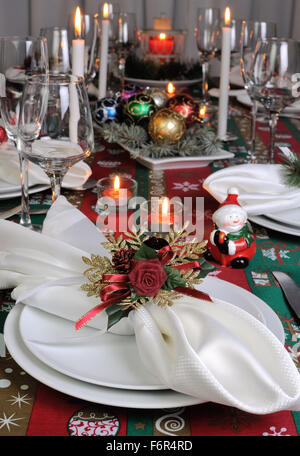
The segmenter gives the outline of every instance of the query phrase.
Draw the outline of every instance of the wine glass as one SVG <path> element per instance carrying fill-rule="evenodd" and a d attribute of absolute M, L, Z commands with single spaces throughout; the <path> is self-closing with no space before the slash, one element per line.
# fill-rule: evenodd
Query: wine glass
<path fill-rule="evenodd" d="M 0 102 L 1 117 L 5 127 L 8 137 L 16 146 L 19 154 L 20 166 L 21 200 L 21 208 L 20 224 L 31 229 L 32 227 L 30 216 L 28 185 L 28 164 L 27 160 L 23 158 L 21 152 L 22 142 L 18 140 L 18 132 L 17 123 L 20 106 L 20 102 L 22 94 L 27 77 L 35 73 L 45 76 L 48 72 L 48 57 L 47 40 L 44 38 L 36 38 L 28 36 L 12 36 L 10 37 L 0 37 L 0 73 L 2 74 L 3 92 Z"/>
<path fill-rule="evenodd" d="M 213 107 L 210 101 L 208 91 L 208 85 L 207 80 L 210 60 L 216 56 L 221 47 L 221 23 L 220 8 L 199 8 L 197 16 L 197 25 L 195 28 L 194 33 L 200 57 L 200 61 L 202 65 L 202 92 L 203 92 L 201 105 L 207 105 L 207 110 L 212 111 Z"/>
<path fill-rule="evenodd" d="M 282 110 L 293 103 L 298 95 L 294 90 L 295 82 L 295 75 L 300 74 L 300 42 L 291 39 L 271 38 L 259 40 L 256 46 L 250 72 L 251 90 L 253 99 L 262 104 L 269 115 L 270 134 L 269 147 L 269 162 L 274 164 L 275 137 L 277 122 L 279 114 Z"/>
<path fill-rule="evenodd" d="M 68 73 L 70 70 L 70 63 L 69 44 L 68 33 L 67 28 L 63 27 L 53 26 L 55 27 L 46 27 L 40 29 L 40 37 L 46 38 L 48 46 L 49 66 L 49 70 L 54 73 Z"/>
<path fill-rule="evenodd" d="M 119 90 L 124 80 L 125 74 L 125 68 L 126 60 L 130 53 L 139 47 L 139 38 L 137 26 L 136 15 L 135 13 L 119 12 L 115 12 L 112 17 L 111 22 L 110 53 L 111 58 L 110 73 L 110 88 L 113 89 L 114 85 Z"/>
<path fill-rule="evenodd" d="M 84 73 L 85 81 L 87 85 L 91 83 L 95 78 L 97 72 L 99 68 L 99 53 L 100 33 L 99 14 L 81 14 L 81 37 L 85 42 L 85 52 Z M 69 45 L 71 46 L 73 40 L 77 38 L 75 27 L 74 19 L 74 15 L 70 15 L 69 18 L 68 34 L 69 38 Z"/>
<path fill-rule="evenodd" d="M 52 191 L 52 201 L 56 200 L 60 194 L 62 180 L 67 171 L 76 163 L 90 155 L 94 146 L 94 139 L 92 119 L 84 78 L 68 74 L 54 74 L 50 73 L 47 81 L 41 77 L 35 76 L 29 79 L 26 83 L 21 101 L 18 125 L 20 137 L 26 146 L 22 152 L 27 159 L 40 166 L 50 179 Z M 27 141 L 35 135 L 35 141 Z M 36 108 L 37 104 L 41 109 Z"/>
<path fill-rule="evenodd" d="M 256 139 L 256 123 L 257 119 L 258 103 L 252 95 L 252 84 L 250 76 L 250 72 L 253 54 L 259 39 L 264 39 L 276 37 L 277 33 L 277 24 L 272 22 L 244 21 L 242 23 L 240 39 L 240 65 L 241 73 L 245 88 L 252 102 L 251 115 L 251 126 L 250 149 L 248 153 L 248 160 L 251 164 L 257 162 L 257 158 L 255 153 Z"/>

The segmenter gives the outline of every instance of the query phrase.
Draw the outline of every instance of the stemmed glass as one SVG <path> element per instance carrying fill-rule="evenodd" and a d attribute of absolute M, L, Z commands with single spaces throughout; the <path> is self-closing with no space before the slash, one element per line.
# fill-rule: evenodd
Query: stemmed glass
<path fill-rule="evenodd" d="M 269 162 L 274 164 L 275 135 L 278 117 L 280 112 L 286 107 L 293 103 L 298 94 L 295 90 L 295 75 L 300 74 L 300 42 L 293 40 L 277 38 L 272 38 L 268 39 L 263 39 L 258 41 L 254 54 L 250 72 L 250 76 L 252 96 L 255 100 L 261 103 L 269 114 L 270 135 L 269 146 Z"/>
<path fill-rule="evenodd" d="M 55 27 L 46 27 L 40 29 L 40 37 L 47 39 L 48 48 L 49 64 L 49 70 L 54 73 L 68 73 L 70 70 L 70 61 L 69 44 L 68 33 L 67 28 L 63 27 L 53 26 Z"/>
<path fill-rule="evenodd" d="M 202 65 L 202 104 L 207 106 L 207 111 L 212 111 L 213 107 L 210 102 L 208 91 L 208 85 L 207 80 L 210 60 L 216 56 L 221 47 L 221 23 L 220 8 L 198 8 L 197 25 L 194 31 L 194 33 L 200 57 L 200 61 Z"/>
<path fill-rule="evenodd" d="M 88 97 L 83 77 L 77 77 L 73 75 L 59 74 L 49 74 L 48 79 L 36 76 L 29 79 L 26 83 L 22 97 L 18 125 L 20 136 L 26 147 L 21 151 L 25 158 L 39 165 L 50 179 L 52 191 L 52 201 L 56 200 L 60 194 L 62 180 L 67 171 L 76 163 L 90 155 L 94 146 L 94 138 L 92 120 Z M 30 140 L 34 135 L 35 141 Z"/>
<path fill-rule="evenodd" d="M 88 14 L 81 14 L 81 38 L 85 40 L 85 55 L 84 74 L 86 85 L 87 85 L 93 81 L 99 68 L 99 55 L 100 33 L 99 15 L 97 14 L 92 15 Z M 76 34 L 74 20 L 74 15 L 70 15 L 69 20 L 68 32 L 69 40 L 69 45 L 72 46 L 72 40 L 76 38 Z"/>
<path fill-rule="evenodd" d="M 0 73 L 3 75 L 1 80 L 3 92 L 0 101 L 1 117 L 5 127 L 8 137 L 16 146 L 19 154 L 20 164 L 21 204 L 22 207 L 20 220 L 20 224 L 26 227 L 32 228 L 29 206 L 28 177 L 28 161 L 22 157 L 22 142 L 18 137 L 18 129 L 17 125 L 20 106 L 20 102 L 26 79 L 33 74 L 46 75 L 48 72 L 48 57 L 47 40 L 44 38 L 35 38 L 27 36 L 22 37 L 18 36 L 0 37 Z"/>
<path fill-rule="evenodd" d="M 240 65 L 242 77 L 244 82 L 244 86 L 252 102 L 251 115 L 251 128 L 250 149 L 248 155 L 248 159 L 250 163 L 255 163 L 257 160 L 255 152 L 256 142 L 256 124 L 258 107 L 258 103 L 254 98 L 252 92 L 252 82 L 250 76 L 253 55 L 258 41 L 260 39 L 265 39 L 275 37 L 277 36 L 277 27 L 275 23 L 271 22 L 243 21 L 242 23 L 240 39 Z"/>

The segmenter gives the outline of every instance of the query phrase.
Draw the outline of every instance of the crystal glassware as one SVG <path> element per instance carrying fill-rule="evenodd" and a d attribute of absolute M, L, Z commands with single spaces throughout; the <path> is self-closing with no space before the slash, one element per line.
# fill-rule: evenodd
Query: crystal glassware
<path fill-rule="evenodd" d="M 29 205 L 28 180 L 28 161 L 22 157 L 22 150 L 23 144 L 18 135 L 18 118 L 20 107 L 20 102 L 26 79 L 34 74 L 45 75 L 48 73 L 48 55 L 47 40 L 44 38 L 36 38 L 28 36 L 12 36 L 10 37 L 0 37 L 0 67 L 2 90 L 2 95 L 0 101 L 1 117 L 5 127 L 8 137 L 16 146 L 19 154 L 20 164 L 21 200 L 22 209 L 20 219 L 20 224 L 26 227 L 32 228 Z"/>
<path fill-rule="evenodd" d="M 269 148 L 269 162 L 274 164 L 275 158 L 275 136 L 278 117 L 285 107 L 290 106 L 299 95 L 295 89 L 295 75 L 300 74 L 300 42 L 295 40 L 276 38 L 259 40 L 256 46 L 251 67 L 250 74 L 252 97 L 263 105 L 269 116 L 270 133 Z"/>
<path fill-rule="evenodd" d="M 53 73 L 68 73 L 70 70 L 70 58 L 69 45 L 68 30 L 64 27 L 53 26 L 55 27 L 48 27 L 40 29 L 40 36 L 47 39 L 48 48 L 49 64 L 49 70 Z"/>
<path fill-rule="evenodd" d="M 197 15 L 197 25 L 194 31 L 196 41 L 202 66 L 202 97 L 201 106 L 205 105 L 209 111 L 213 110 L 213 107 L 210 101 L 208 90 L 208 84 L 207 79 L 208 77 L 209 63 L 212 58 L 216 57 L 221 48 L 221 17 L 219 8 L 199 8 Z"/>
<path fill-rule="evenodd" d="M 258 101 L 256 101 L 252 94 L 252 82 L 250 77 L 250 73 L 253 55 L 258 41 L 259 39 L 263 39 L 276 37 L 277 33 L 277 27 L 276 23 L 271 22 L 247 21 L 243 21 L 241 26 L 240 43 L 240 65 L 242 77 L 244 82 L 244 86 L 252 102 L 251 115 L 251 126 L 250 149 L 248 153 L 247 161 L 254 164 L 257 160 L 255 151 L 256 141 L 256 125 L 258 106 Z"/>
<path fill-rule="evenodd" d="M 76 163 L 90 155 L 94 146 L 94 138 L 92 120 L 88 97 L 83 77 L 77 77 L 73 75 L 59 74 L 49 74 L 48 80 L 37 76 L 28 79 L 25 86 L 20 106 L 20 112 L 18 126 L 20 136 L 26 147 L 22 152 L 24 157 L 41 167 L 50 179 L 52 191 L 52 201 L 56 200 L 60 194 L 62 180 L 67 171 Z M 37 103 L 42 107 L 40 116 L 36 116 L 36 107 Z M 27 141 L 34 135 L 35 141 Z"/>

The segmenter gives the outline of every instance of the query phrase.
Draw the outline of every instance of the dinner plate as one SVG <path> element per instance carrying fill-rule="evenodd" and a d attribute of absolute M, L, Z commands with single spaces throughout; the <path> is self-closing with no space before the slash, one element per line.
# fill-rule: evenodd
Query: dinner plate
<path fill-rule="evenodd" d="M 292 209 L 281 211 L 282 212 L 266 214 L 267 217 L 273 220 L 282 224 L 286 224 L 294 226 L 296 228 L 300 229 L 300 207 Z"/>
<path fill-rule="evenodd" d="M 168 80 L 156 80 L 140 79 L 125 77 L 126 84 L 127 83 L 133 84 L 135 85 L 144 87 L 145 86 L 161 88 L 166 88 L 167 85 L 171 82 L 175 87 L 176 88 L 181 88 L 189 86 L 196 84 L 198 84 L 201 82 L 201 78 L 194 79 L 190 80 L 176 80 L 172 81 Z"/>
<path fill-rule="evenodd" d="M 252 102 L 248 94 L 242 94 L 237 96 L 237 101 L 246 106 L 250 107 L 252 106 Z M 289 106 L 288 106 L 281 112 L 288 113 L 296 113 L 300 112 L 300 102 L 298 99 L 293 105 Z M 264 108 L 261 103 L 258 103 L 258 108 L 261 110 L 265 109 Z"/>
<path fill-rule="evenodd" d="M 300 236 L 300 227 L 298 228 L 294 226 L 278 222 L 272 219 L 262 215 L 258 216 L 248 216 L 249 220 L 261 226 L 286 234 L 288 234 L 296 236 Z"/>
<path fill-rule="evenodd" d="M 5 343 L 11 356 L 22 369 L 34 378 L 44 384 L 60 392 L 79 399 L 99 404 L 120 407 L 143 409 L 150 409 L 173 408 L 195 405 L 202 402 L 198 399 L 172 390 L 150 391 L 137 391 L 103 387 L 90 383 L 81 381 L 62 374 L 42 362 L 37 358 L 26 348 L 19 331 L 19 321 L 24 305 L 20 304 L 16 304 L 9 313 L 6 319 L 4 330 Z"/>
<path fill-rule="evenodd" d="M 19 186 L 18 189 L 19 190 L 4 192 L 0 192 L 0 200 L 10 199 L 11 198 L 20 197 L 21 195 L 21 190 Z M 30 195 L 33 194 L 46 190 L 50 188 L 50 186 L 45 184 L 39 184 L 29 188 L 29 190 L 28 191 Z"/>
<path fill-rule="evenodd" d="M 75 332 L 73 322 L 54 316 L 27 305 L 22 312 L 20 320 L 20 332 L 26 346 L 38 359 L 59 372 L 82 381 L 108 387 L 141 390 L 151 390 L 166 389 L 141 363 L 134 336 L 122 336 L 109 333 L 101 334 L 93 328 L 85 327 L 79 332 Z M 198 288 L 221 300 L 226 300 L 248 312 L 266 325 L 283 343 L 284 339 L 283 328 L 276 314 L 262 301 L 254 295 L 243 289 L 214 277 L 207 277 Z"/>

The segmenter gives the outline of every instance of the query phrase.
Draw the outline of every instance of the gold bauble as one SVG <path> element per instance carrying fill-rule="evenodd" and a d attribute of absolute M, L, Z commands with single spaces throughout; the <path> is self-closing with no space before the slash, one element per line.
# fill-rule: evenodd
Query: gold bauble
<path fill-rule="evenodd" d="M 158 111 L 150 118 L 148 130 L 149 134 L 154 142 L 161 144 L 177 144 L 183 137 L 185 133 L 186 128 L 185 123 L 182 117 L 170 109 L 165 108 Z"/>

